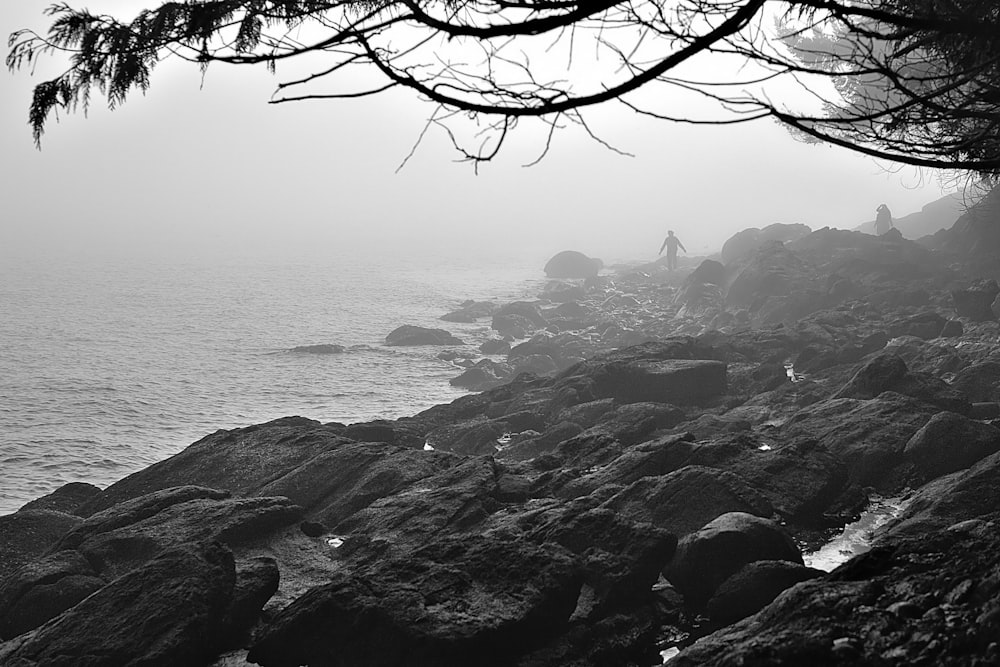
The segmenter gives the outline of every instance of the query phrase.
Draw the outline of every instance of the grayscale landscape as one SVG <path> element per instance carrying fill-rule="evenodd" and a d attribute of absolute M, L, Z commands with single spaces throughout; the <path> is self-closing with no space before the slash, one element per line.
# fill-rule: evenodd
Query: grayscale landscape
<path fill-rule="evenodd" d="M 8 3 L 0 7 L 8 71 L 0 79 L 0 589 L 0 665 L 15 667 L 466 667 L 993 665 L 1000 663 L 1000 265 L 1000 12 L 989 0 L 869 0 L 452 1 L 200 0 L 188 2 L 72 1 L 67 5 Z"/>

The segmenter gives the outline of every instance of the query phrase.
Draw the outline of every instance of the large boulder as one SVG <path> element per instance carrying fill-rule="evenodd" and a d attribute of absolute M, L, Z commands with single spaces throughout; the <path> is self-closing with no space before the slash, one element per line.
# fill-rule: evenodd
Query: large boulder
<path fill-rule="evenodd" d="M 600 397 L 612 397 L 624 402 L 651 402 L 681 404 L 689 404 L 709 400 L 726 393 L 726 363 L 717 360 L 651 359 L 640 359 L 632 362 L 607 364 L 594 372 L 595 390 Z"/>
<path fill-rule="evenodd" d="M 0 581 L 19 568 L 45 553 L 67 533 L 82 522 L 80 517 L 61 512 L 43 509 L 26 509 L 12 514 L 0 516 Z"/>
<path fill-rule="evenodd" d="M 995 664 L 998 658 L 996 638 L 1000 631 L 1000 539 L 994 525 L 974 521 L 975 525 L 921 534 L 907 541 L 879 546 L 838 568 L 830 576 L 803 582 L 785 591 L 759 613 L 702 638 L 670 661 L 671 667 L 754 665 L 790 667 L 801 665 L 931 665 L 949 667 L 983 666 Z"/>
<path fill-rule="evenodd" d="M 463 341 L 445 330 L 428 328 L 411 325 L 404 325 L 395 329 L 386 336 L 386 344 L 392 346 L 451 345 L 462 345 Z"/>
<path fill-rule="evenodd" d="M 276 615 L 250 650 L 248 659 L 265 667 L 301 664 L 436 667 L 455 667 L 479 663 L 484 656 L 509 662 L 512 657 L 542 643 L 563 629 L 578 603 L 583 579 L 574 558 L 563 548 L 553 543 L 534 544 L 525 540 L 469 535 L 440 538 L 402 557 L 380 559 L 352 574 L 335 575 L 329 583 L 312 589 Z"/>
<path fill-rule="evenodd" d="M 705 604 L 722 583 L 746 564 L 764 560 L 782 560 L 802 565 L 801 553 L 790 536 L 774 521 L 743 512 L 729 512 L 718 517 L 696 532 L 685 537 L 679 542 L 675 556 L 665 571 L 666 576 L 685 596 L 690 603 L 696 606 Z"/>
<path fill-rule="evenodd" d="M 928 477 L 933 478 L 966 468 L 983 458 L 992 454 L 1000 449 L 1000 430 L 992 425 L 972 420 L 962 415 L 951 412 L 942 412 L 934 415 L 907 443 L 904 452 Z"/>
<path fill-rule="evenodd" d="M 775 223 L 762 229 L 754 228 L 744 229 L 728 239 L 724 244 L 721 251 L 721 259 L 723 264 L 728 265 L 741 262 L 764 244 L 771 242 L 781 242 L 792 241 L 804 237 L 811 233 L 811 229 L 804 224 L 795 224 Z"/>
<path fill-rule="evenodd" d="M 996 317 L 992 309 L 993 302 L 1000 294 L 1000 285 L 993 279 L 977 281 L 967 289 L 951 291 L 951 295 L 955 306 L 956 314 L 960 317 L 966 317 L 976 322 L 993 321 Z"/>
<path fill-rule="evenodd" d="M 596 277 L 603 266 L 603 262 L 599 259 L 589 257 L 582 253 L 575 251 L 562 251 L 553 256 L 545 265 L 544 270 L 547 277 L 557 279 L 583 279 Z"/>
<path fill-rule="evenodd" d="M 141 567 L 125 574 L 47 624 L 0 645 L 0 664 L 24 667 L 75 667 L 81 665 L 200 665 L 209 663 L 221 648 L 220 638 L 226 635 L 224 621 L 233 598 L 235 571 L 233 555 L 218 543 L 186 546 L 163 553 Z"/>
<path fill-rule="evenodd" d="M 101 488 L 88 483 L 78 482 L 71 482 L 60 487 L 48 494 L 29 502 L 21 507 L 21 511 L 30 510 L 47 510 L 76 515 L 79 508 L 89 500 L 101 492 Z"/>
<path fill-rule="evenodd" d="M 874 398 L 885 392 L 889 391 L 907 395 L 946 410 L 967 414 L 971 408 L 967 397 L 937 378 L 925 373 L 911 373 L 902 357 L 892 352 L 885 352 L 872 357 L 832 398 L 858 398 L 865 399 Z"/>
<path fill-rule="evenodd" d="M 231 430 L 220 430 L 194 443 L 175 455 L 152 465 L 117 482 L 83 504 L 79 510 L 81 516 L 89 516 L 124 501 L 167 488 L 192 485 L 227 491 L 237 495 L 256 495 L 265 486 L 305 464 L 313 458 L 350 441 L 342 436 L 343 426 L 323 425 L 319 422 L 299 417 L 287 417 L 262 424 Z"/>
<path fill-rule="evenodd" d="M 911 316 L 891 323 L 889 327 L 889 335 L 893 337 L 910 336 L 926 340 L 930 340 L 941 336 L 947 322 L 946 318 L 935 312 L 929 311 Z"/>
<path fill-rule="evenodd" d="M 963 368 L 957 372 L 950 386 L 963 393 L 973 402 L 1000 402 L 1000 362 L 988 360 Z"/>
<path fill-rule="evenodd" d="M 824 576 L 825 572 L 786 560 L 761 560 L 747 564 L 724 581 L 718 588 L 708 603 L 707 610 L 713 623 L 719 625 L 728 625 L 753 614 L 772 602 L 780 593 L 800 582 Z"/>
<path fill-rule="evenodd" d="M 698 530 L 714 519 L 725 513 L 741 513 L 771 516 L 773 509 L 765 497 L 753 489 L 735 474 L 718 469 L 695 465 L 689 465 L 665 475 L 640 477 L 609 499 L 602 505 L 634 520 L 651 523 L 679 536 L 685 536 Z M 622 481 L 628 481 L 628 470 L 619 470 Z"/>
<path fill-rule="evenodd" d="M 110 580 L 143 564 L 164 550 L 193 542 L 218 541 L 233 546 L 262 539 L 302 518 L 302 509 L 282 497 L 229 498 L 227 493 L 200 487 L 188 486 L 162 490 L 124 502 L 93 515 L 63 536 L 53 550 L 75 550 L 83 554 L 100 577 Z"/>
<path fill-rule="evenodd" d="M 72 550 L 56 552 L 28 563 L 0 583 L 0 639 L 9 639 L 38 627 L 76 604 L 104 586 L 106 582 L 97 575 L 82 553 Z"/>

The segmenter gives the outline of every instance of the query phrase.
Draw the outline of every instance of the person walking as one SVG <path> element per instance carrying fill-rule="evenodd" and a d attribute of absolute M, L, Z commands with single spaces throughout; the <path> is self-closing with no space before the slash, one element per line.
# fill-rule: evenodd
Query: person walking
<path fill-rule="evenodd" d="M 682 250 L 686 253 L 686 248 L 674 234 L 670 229 L 662 245 L 658 254 L 662 255 L 664 249 L 667 248 L 667 258 L 668 270 L 672 271 L 677 268 L 677 254 L 678 248 Z"/>

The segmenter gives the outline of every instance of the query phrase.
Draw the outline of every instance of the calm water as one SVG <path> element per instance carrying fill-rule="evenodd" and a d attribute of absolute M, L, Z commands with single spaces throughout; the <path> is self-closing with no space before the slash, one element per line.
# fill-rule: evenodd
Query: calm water
<path fill-rule="evenodd" d="M 461 370 L 436 358 L 439 348 L 389 348 L 382 344 L 386 334 L 401 323 L 447 328 L 473 346 L 489 335 L 489 322 L 457 325 L 436 319 L 466 298 L 510 300 L 536 291 L 543 281 L 538 258 L 516 260 L 494 257 L 442 256 L 435 262 L 422 255 L 366 253 L 354 250 L 295 260 L 207 260 L 195 262 L 3 260 L 0 264 L 0 514 L 16 510 L 23 503 L 70 481 L 86 481 L 103 486 L 175 452 L 210 432 L 292 415 L 346 423 L 407 415 L 461 395 L 447 383 Z M 305 355 L 281 353 L 294 346 L 331 342 L 349 347 L 343 355 Z"/>

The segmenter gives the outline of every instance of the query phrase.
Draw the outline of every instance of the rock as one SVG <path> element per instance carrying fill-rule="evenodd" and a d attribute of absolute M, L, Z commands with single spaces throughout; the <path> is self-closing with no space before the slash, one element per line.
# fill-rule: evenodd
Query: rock
<path fill-rule="evenodd" d="M 994 402 L 978 402 L 973 404 L 968 415 L 969 419 L 978 420 L 992 420 L 1000 417 L 1000 403 Z"/>
<path fill-rule="evenodd" d="M 499 386 L 510 381 L 514 374 L 511 366 L 506 363 L 493 361 L 489 359 L 483 359 L 464 371 L 461 375 L 451 379 L 449 383 L 453 386 L 461 387 L 473 391 L 481 391 Z"/>
<path fill-rule="evenodd" d="M 774 511 L 768 500 L 733 473 L 697 465 L 689 465 L 665 475 L 639 478 L 607 500 L 603 505 L 637 521 L 649 522 L 679 536 L 687 536 L 721 515 L 732 512 L 753 513 L 770 516 Z"/>
<path fill-rule="evenodd" d="M 967 397 L 933 376 L 921 373 L 911 373 L 901 357 L 891 352 L 886 352 L 871 358 L 832 398 L 873 398 L 887 391 L 892 391 L 916 398 L 946 410 L 967 414 L 971 408 Z"/>
<path fill-rule="evenodd" d="M 777 435 L 780 441 L 801 443 L 796 452 L 807 461 L 822 461 L 828 453 L 832 458 L 823 463 L 834 471 L 839 467 L 839 473 L 826 481 L 830 484 L 813 502 L 834 503 L 834 497 L 849 485 L 873 486 L 886 493 L 898 493 L 907 480 L 899 475 L 899 467 L 906 463 L 903 451 L 907 442 L 939 409 L 927 403 L 893 392 L 884 392 L 874 399 L 829 399 L 817 402 L 802 409 L 781 426 Z M 787 474 L 802 474 L 800 467 L 793 465 Z M 767 483 L 761 479 L 755 479 L 755 484 Z"/>
<path fill-rule="evenodd" d="M 696 403 L 708 400 L 723 394 L 726 388 L 726 363 L 714 360 L 641 360 L 619 364 L 609 363 L 595 373 L 595 390 L 600 397 L 612 397 L 623 402 L 652 402 L 682 404 Z"/>
<path fill-rule="evenodd" d="M 876 547 L 846 564 L 829 576 L 800 583 L 784 593 L 757 614 L 703 638 L 681 652 L 670 664 L 678 667 L 738 665 L 849 665 L 918 664 L 954 666 L 992 664 L 997 657 L 995 639 L 1000 629 L 1000 614 L 984 615 L 982 601 L 1000 597 L 999 539 L 993 530 L 970 530 L 934 532 L 882 547 Z M 985 578 L 970 579 L 969 572 L 991 573 Z M 952 602 L 941 602 L 953 593 Z"/>
<path fill-rule="evenodd" d="M 511 350 L 511 346 L 508 341 L 501 339 L 489 339 L 481 344 L 479 348 L 482 353 L 492 355 L 506 354 Z"/>
<path fill-rule="evenodd" d="M 265 605 L 279 588 L 279 571 L 277 563 L 270 557 L 258 557 L 238 565 L 231 600 L 222 620 L 219 640 L 222 647 L 227 648 L 243 645 L 248 637 L 248 632 L 253 626 Z"/>
<path fill-rule="evenodd" d="M 796 563 L 784 560 L 760 560 L 745 565 L 724 581 L 718 588 L 708 603 L 707 610 L 714 624 L 721 626 L 728 625 L 753 614 L 772 602 L 780 593 L 800 582 L 824 576 L 825 572 Z"/>
<path fill-rule="evenodd" d="M 50 622 L 0 646 L 0 664 L 30 667 L 74 667 L 78 665 L 199 665 L 209 663 L 219 649 L 221 622 L 232 599 L 235 575 L 232 553 L 218 543 L 188 546 L 163 553 L 139 568 L 125 574 Z"/>
<path fill-rule="evenodd" d="M 315 344 L 295 347 L 289 350 L 290 353 L 299 354 L 339 354 L 346 351 L 345 346 L 334 344 Z"/>
<path fill-rule="evenodd" d="M 972 420 L 962 415 L 950 412 L 940 412 L 932 417 L 929 422 L 910 438 L 905 447 L 904 454 L 916 463 L 928 478 L 933 478 L 966 468 L 983 458 L 1000 450 L 1000 430 L 993 426 Z"/>
<path fill-rule="evenodd" d="M 964 327 L 960 321 L 956 320 L 947 320 L 939 336 L 946 338 L 954 338 L 961 337 L 964 333 Z"/>
<path fill-rule="evenodd" d="M 285 497 L 303 509 L 305 517 L 331 527 L 377 500 L 391 495 L 422 479 L 432 476 L 457 464 L 455 458 L 442 452 L 426 452 L 406 446 L 366 442 L 362 443 L 345 443 L 311 459 L 307 464 L 277 478 L 259 489 L 261 495 Z"/>
<path fill-rule="evenodd" d="M 783 560 L 802 565 L 802 558 L 798 548 L 788 534 L 771 520 L 743 512 L 729 512 L 718 517 L 696 532 L 684 537 L 678 544 L 676 555 L 664 572 L 667 578 L 682 592 L 689 603 L 698 606 L 705 604 L 722 583 L 746 564 L 764 560 Z"/>
<path fill-rule="evenodd" d="M 461 308 L 443 315 L 439 319 L 445 321 L 465 323 L 471 323 L 481 318 L 491 317 L 497 306 L 492 302 L 484 302 L 468 301 L 463 303 Z"/>
<path fill-rule="evenodd" d="M 995 493 L 1000 481 L 1000 453 L 995 453 L 981 460 L 969 468 L 936 479 L 920 488 L 903 511 L 884 531 L 888 538 L 896 538 L 900 536 L 911 536 L 918 539 L 963 521 L 980 518 L 995 519 L 1000 515 L 1000 494 Z"/>
<path fill-rule="evenodd" d="M 957 290 L 951 292 L 957 316 L 968 318 L 975 322 L 993 321 L 997 318 L 992 309 L 993 302 L 1000 294 L 1000 286 L 995 279 L 978 280 L 965 290 Z"/>
<path fill-rule="evenodd" d="M 935 312 L 925 312 L 891 323 L 889 329 L 889 335 L 893 337 L 906 336 L 912 336 L 926 340 L 934 339 L 942 335 L 947 319 Z"/>
<path fill-rule="evenodd" d="M 75 515 L 79 507 L 101 492 L 100 488 L 91 484 L 79 482 L 71 482 L 60 487 L 51 493 L 34 500 L 22 506 L 20 510 L 46 510 Z"/>
<path fill-rule="evenodd" d="M 726 295 L 726 302 L 735 307 L 748 306 L 757 311 L 767 297 L 786 297 L 801 290 L 810 284 L 807 265 L 789 249 L 776 241 L 759 247 L 744 268 L 737 273 L 730 283 Z M 813 302 L 814 310 L 820 306 L 821 302 Z"/>
<path fill-rule="evenodd" d="M 564 628 L 577 605 L 583 580 L 574 558 L 558 545 L 471 535 L 451 538 L 439 538 L 401 558 L 388 558 L 348 575 L 334 575 L 331 582 L 311 590 L 276 615 L 252 647 L 247 659 L 262 665 L 337 664 L 376 667 L 405 664 L 416 667 L 474 665 L 484 657 L 509 663 L 514 656 L 544 643 Z"/>
<path fill-rule="evenodd" d="M 513 363 L 513 374 L 530 373 L 537 375 L 550 375 L 555 373 L 559 369 L 556 363 L 550 356 L 542 354 L 532 354 L 534 355 L 520 356 L 516 357 Z"/>
<path fill-rule="evenodd" d="M 428 328 L 410 325 L 404 325 L 395 329 L 386 336 L 386 344 L 390 346 L 450 345 L 463 345 L 463 341 L 445 330 Z"/>
<path fill-rule="evenodd" d="M 231 546 L 265 538 L 272 532 L 302 520 L 302 510 L 284 498 L 267 498 L 231 499 L 226 493 L 199 487 L 188 486 L 162 490 L 125 502 L 93 515 L 64 535 L 53 550 L 73 549 L 84 555 L 100 577 L 109 580 L 121 575 L 145 563 L 164 550 L 189 543 L 209 540 L 223 542 Z"/>
<path fill-rule="evenodd" d="M 558 279 L 583 279 L 596 277 L 603 266 L 603 262 L 598 259 L 588 257 L 582 253 L 575 251 L 562 251 L 553 256 L 545 265 L 544 270 L 547 277 Z"/>
<path fill-rule="evenodd" d="M 41 509 L 23 509 L 15 513 L 0 517 L 0 582 L 16 570 L 45 553 L 67 533 L 82 522 L 80 517 L 56 511 Z"/>
<path fill-rule="evenodd" d="M 492 321 L 491 327 L 503 336 L 510 336 L 514 338 L 524 338 L 539 327 L 529 318 L 519 314 L 495 314 Z"/>
<path fill-rule="evenodd" d="M 811 234 L 811 229 L 804 224 L 793 224 L 775 223 L 762 229 L 752 228 L 742 230 L 726 241 L 722 247 L 721 256 L 722 263 L 728 266 L 743 260 L 764 244 L 771 242 L 783 242 L 796 240 Z"/>
<path fill-rule="evenodd" d="M 290 417 L 240 429 L 222 430 L 201 439 L 174 456 L 154 464 L 115 483 L 85 503 L 79 510 L 82 516 L 89 516 L 124 501 L 159 490 L 187 485 L 193 485 L 226 491 L 239 495 L 254 495 L 268 484 L 303 465 L 311 459 L 349 440 L 341 436 L 342 426 L 322 425 L 318 422 L 299 417 Z"/>
<path fill-rule="evenodd" d="M 1000 401 L 1000 363 L 993 361 L 985 361 L 967 367 L 957 372 L 951 384 L 952 388 L 961 392 L 974 402 L 993 402 Z"/>
<path fill-rule="evenodd" d="M 539 296 L 552 302 L 561 304 L 570 303 L 574 303 L 582 299 L 586 298 L 586 290 L 584 286 L 553 281 L 547 284 Z"/>
<path fill-rule="evenodd" d="M 98 577 L 85 557 L 77 551 L 68 550 L 56 552 L 29 562 L 14 572 L 0 583 L 0 639 L 10 639 L 38 627 L 70 608 L 105 585 L 105 581 Z"/>

